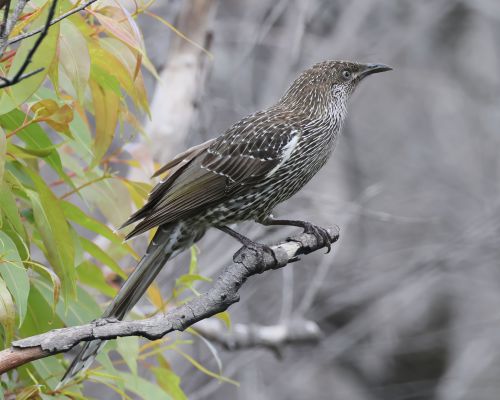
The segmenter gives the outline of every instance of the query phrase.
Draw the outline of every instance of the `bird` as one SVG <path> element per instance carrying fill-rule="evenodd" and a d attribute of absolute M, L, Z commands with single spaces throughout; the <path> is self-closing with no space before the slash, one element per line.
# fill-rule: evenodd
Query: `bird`
<path fill-rule="evenodd" d="M 209 228 L 214 227 L 234 237 L 247 247 L 259 252 L 271 250 L 266 245 L 255 242 L 232 229 L 228 225 L 249 220 L 265 225 L 289 225 L 303 228 L 304 232 L 314 234 L 328 250 L 330 242 L 327 230 L 306 221 L 275 219 L 271 213 L 276 205 L 288 199 L 300 190 L 324 165 L 332 154 L 346 118 L 349 98 L 361 81 L 369 75 L 391 70 L 389 65 L 346 61 L 323 61 L 302 72 L 278 101 L 268 108 L 241 119 L 219 136 L 186 150 L 155 172 L 153 178 L 168 173 L 152 190 L 145 205 L 133 214 L 119 229 L 135 223 L 134 228 L 125 236 L 128 240 L 153 228 L 157 230 L 143 257 L 104 312 L 102 318 L 122 320 L 140 299 L 167 261 L 199 240 Z M 104 343 L 103 339 L 86 342 L 61 379 L 61 387 L 90 366 Z"/>

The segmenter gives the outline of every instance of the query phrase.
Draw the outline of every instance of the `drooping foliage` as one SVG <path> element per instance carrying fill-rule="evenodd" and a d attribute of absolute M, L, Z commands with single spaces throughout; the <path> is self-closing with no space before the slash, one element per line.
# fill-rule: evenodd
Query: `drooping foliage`
<path fill-rule="evenodd" d="M 142 72 L 156 73 L 146 54 L 140 31 L 135 20 L 150 4 L 137 2 L 135 11 L 126 10 L 119 1 L 101 0 L 52 26 L 33 58 L 27 71 L 43 68 L 40 72 L 12 86 L 0 90 L 0 313 L 2 348 L 7 348 L 15 337 L 26 337 L 59 327 L 84 324 L 100 316 L 99 299 L 116 294 L 119 282 L 128 276 L 119 264 L 120 260 L 128 260 L 127 266 L 133 267 L 137 254 L 112 228 L 125 220 L 133 204 L 140 205 L 150 188 L 148 184 L 131 181 L 116 174 L 112 166 L 126 162 L 131 169 L 139 166 L 120 156 L 123 144 L 130 139 L 125 132 L 137 132 L 141 130 L 139 121 L 148 115 L 148 102 Z M 181 343 L 167 339 L 141 346 L 136 337 L 118 340 L 110 344 L 100 357 L 101 367 L 89 371 L 86 378 L 107 385 L 127 399 L 133 393 L 145 398 L 185 398 L 180 383 L 164 355 L 165 350 L 177 351 L 196 366 L 203 368 L 177 347 Z M 58 391 L 54 390 L 65 368 L 63 356 L 57 356 L 36 361 L 8 374 L 1 381 L 0 394 L 17 398 L 84 398 L 79 384 L 72 384 Z M 37 29 L 43 25 L 52 2 L 48 0 L 32 0 L 27 4 L 10 37 Z M 6 48 L 0 61 L 0 74 L 7 77 L 14 75 L 37 39 L 35 35 Z M 192 286 L 199 277 L 194 258 L 187 274 L 180 278 L 170 301 L 174 302 L 183 291 L 196 294 Z M 150 383 L 138 374 L 138 363 L 151 358 L 155 361 L 149 365 L 159 384 Z M 84 3 L 60 0 L 55 11 L 57 17 Z M 151 303 L 159 309 L 167 306 L 154 285 L 148 293 Z M 110 350 L 117 350 L 128 369 L 118 371 L 108 355 Z"/>

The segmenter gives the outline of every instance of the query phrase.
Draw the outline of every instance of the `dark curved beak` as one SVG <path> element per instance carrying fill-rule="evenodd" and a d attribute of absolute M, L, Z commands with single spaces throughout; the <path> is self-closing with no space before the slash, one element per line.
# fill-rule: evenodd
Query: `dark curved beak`
<path fill-rule="evenodd" d="M 358 79 L 362 79 L 369 75 L 376 73 L 378 73 L 392 70 L 393 68 L 389 66 L 382 64 L 365 64 L 363 69 L 358 73 Z"/>

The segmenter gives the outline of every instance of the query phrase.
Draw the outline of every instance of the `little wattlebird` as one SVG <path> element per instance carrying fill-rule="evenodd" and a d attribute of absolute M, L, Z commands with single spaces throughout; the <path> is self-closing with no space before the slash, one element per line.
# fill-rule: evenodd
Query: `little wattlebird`
<path fill-rule="evenodd" d="M 146 204 L 129 218 L 123 225 L 138 223 L 126 237 L 128 239 L 158 226 L 157 231 L 141 261 L 103 314 L 103 318 L 122 319 L 139 300 L 168 260 L 200 239 L 209 227 L 215 227 L 231 235 L 248 247 L 260 252 L 271 250 L 266 246 L 256 243 L 226 226 L 244 220 L 252 220 L 265 225 L 288 225 L 302 227 L 305 232 L 314 234 L 328 249 L 330 241 L 326 230 L 303 221 L 274 219 L 271 214 L 274 207 L 299 191 L 318 171 L 326 162 L 334 149 L 346 115 L 348 99 L 361 80 L 371 74 L 391 70 L 388 66 L 380 64 L 365 64 L 341 61 L 327 61 L 316 64 L 302 73 L 278 102 L 269 108 L 249 116 L 236 123 L 220 136 L 185 151 L 156 172 L 154 176 L 170 172 L 152 191 Z M 62 384 L 70 380 L 79 372 L 89 367 L 104 342 L 96 340 L 86 343 L 65 374 Z"/>

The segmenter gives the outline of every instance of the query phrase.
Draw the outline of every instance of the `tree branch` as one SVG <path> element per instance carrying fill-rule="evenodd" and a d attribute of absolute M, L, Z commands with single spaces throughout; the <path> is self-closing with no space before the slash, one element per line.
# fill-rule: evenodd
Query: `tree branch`
<path fill-rule="evenodd" d="M 193 328 L 204 337 L 230 351 L 241 350 L 258 347 L 270 349 L 279 355 L 283 347 L 289 344 L 304 343 L 310 343 L 319 341 L 323 335 L 319 327 L 315 322 L 308 320 L 294 320 L 281 324 L 266 326 L 252 324 L 248 325 L 244 324 L 233 324 L 229 332 L 220 320 L 208 319 L 197 323 Z"/>
<path fill-rule="evenodd" d="M 152 340 L 156 340 L 173 331 L 183 331 L 197 322 L 224 311 L 233 304 L 239 301 L 239 289 L 249 277 L 267 271 L 281 268 L 291 262 L 297 261 L 299 255 L 309 253 L 324 247 L 324 243 L 313 235 L 304 233 L 273 247 L 274 257 L 267 252 L 257 253 L 250 249 L 243 247 L 233 257 L 233 264 L 225 268 L 207 292 L 166 313 L 142 320 L 134 321 L 101 320 L 84 325 L 53 330 L 46 333 L 12 342 L 12 347 L 0 352 L 0 374 L 11 370 L 31 361 L 67 351 L 82 341 L 88 341 L 96 339 L 113 339 L 117 337 L 132 336 L 141 336 Z M 330 243 L 338 241 L 338 230 L 329 229 Z"/>

